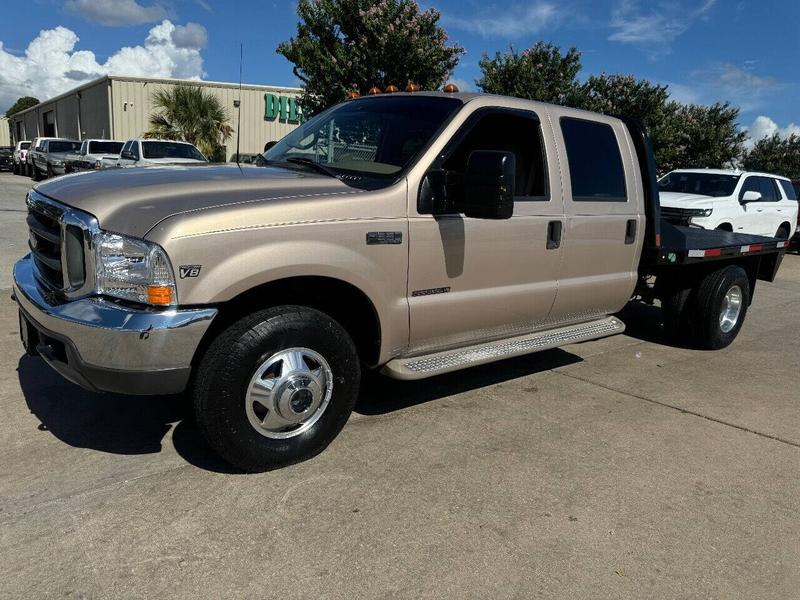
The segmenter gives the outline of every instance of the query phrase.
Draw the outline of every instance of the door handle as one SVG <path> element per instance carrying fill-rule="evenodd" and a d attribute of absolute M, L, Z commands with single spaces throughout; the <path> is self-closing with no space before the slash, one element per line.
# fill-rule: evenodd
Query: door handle
<path fill-rule="evenodd" d="M 625 239 L 625 244 L 628 245 L 632 244 L 636 241 L 637 221 L 634 219 L 629 219 L 626 224 Z"/>
<path fill-rule="evenodd" d="M 562 232 L 562 221 L 550 221 L 548 224 L 546 249 L 556 249 L 560 247 Z"/>

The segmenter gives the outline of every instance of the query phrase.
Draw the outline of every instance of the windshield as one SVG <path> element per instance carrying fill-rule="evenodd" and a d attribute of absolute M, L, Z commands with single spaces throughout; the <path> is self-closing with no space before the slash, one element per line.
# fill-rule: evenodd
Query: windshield
<path fill-rule="evenodd" d="M 671 172 L 661 179 L 658 183 L 660 191 L 693 194 L 715 197 L 722 197 L 732 195 L 739 179 L 739 175 L 732 175 L 689 172 Z"/>
<path fill-rule="evenodd" d="M 81 145 L 81 142 L 75 141 L 76 142 L 68 141 L 51 141 L 48 146 L 48 152 L 52 153 L 56 153 L 73 152 L 78 151 Z"/>
<path fill-rule="evenodd" d="M 416 96 L 385 96 L 346 102 L 336 106 L 313 118 L 285 137 L 264 154 L 267 161 L 295 168 L 303 168 L 303 161 L 312 161 L 334 175 L 349 175 L 347 181 L 354 181 L 353 177 L 386 180 L 393 179 L 418 156 L 434 135 L 462 104 L 460 100 L 453 98 Z"/>
<path fill-rule="evenodd" d="M 142 144 L 144 158 L 171 158 L 192 159 L 202 161 L 206 160 L 204 156 L 192 145 L 183 143 L 154 141 L 144 141 Z"/>
<path fill-rule="evenodd" d="M 0 156 L 10 156 L 13 152 L 13 148 L 1 147 L 0 148 Z"/>
<path fill-rule="evenodd" d="M 93 141 L 89 143 L 89 154 L 113 154 L 118 155 L 120 152 L 123 145 L 123 142 L 107 141 Z"/>

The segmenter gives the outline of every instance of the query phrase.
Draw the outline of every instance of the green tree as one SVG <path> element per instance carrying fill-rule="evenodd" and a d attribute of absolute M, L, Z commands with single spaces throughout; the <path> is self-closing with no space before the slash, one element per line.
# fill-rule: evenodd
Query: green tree
<path fill-rule="evenodd" d="M 40 102 L 37 98 L 30 96 L 21 97 L 6 111 L 5 116 L 9 117 L 15 114 L 40 103 Z M 11 120 L 8 124 L 11 139 L 14 139 L 15 135 L 13 130 Z"/>
<path fill-rule="evenodd" d="M 464 49 L 457 45 L 448 45 L 447 33 L 439 26 L 440 13 L 433 8 L 421 11 L 415 0 L 299 0 L 297 35 L 279 45 L 277 51 L 294 64 L 293 71 L 303 83 L 304 91 L 301 102 L 305 114 L 309 116 L 346 98 L 348 92 L 353 91 L 363 95 L 374 86 L 384 89 L 391 84 L 403 88 L 409 83 L 414 83 L 427 90 L 439 88 L 448 78 Z"/>
<path fill-rule="evenodd" d="M 800 136 L 793 134 L 785 139 L 777 133 L 757 141 L 751 149 L 744 154 L 742 162 L 744 168 L 748 170 L 761 171 L 785 176 L 794 179 L 800 179 Z"/>
<path fill-rule="evenodd" d="M 582 84 L 577 80 L 581 69 L 580 54 L 574 47 L 563 54 L 558 46 L 539 42 L 520 54 L 513 51 L 490 58 L 485 55 L 479 64 L 483 76 L 476 82 L 483 91 L 544 101 L 638 120 L 644 125 L 652 140 L 659 171 L 664 172 L 681 167 L 725 167 L 733 164 L 741 153 L 745 136 L 736 126 L 739 110 L 727 103 L 708 106 L 685 105 L 670 99 L 668 86 L 627 75 L 608 74 L 590 75 Z"/>
<path fill-rule="evenodd" d="M 143 135 L 148 138 L 158 138 L 180 140 L 194 144 L 203 154 L 214 159 L 219 159 L 224 144 L 230 137 L 233 131 L 228 122 L 227 112 L 218 98 L 198 86 L 189 84 L 183 84 L 168 88 L 163 88 L 156 91 L 153 97 L 154 110 L 151 114 L 149 120 L 150 129 Z"/>
<path fill-rule="evenodd" d="M 576 95 L 580 88 L 576 78 L 582 67 L 580 53 L 573 47 L 563 54 L 558 46 L 548 43 L 538 42 L 530 48 L 520 53 L 511 48 L 502 55 L 498 52 L 492 59 L 485 53 L 478 63 L 483 76 L 476 81 L 477 86 L 486 93 L 493 93 L 559 104 L 571 104 L 576 102 Z"/>
<path fill-rule="evenodd" d="M 40 103 L 40 102 L 37 98 L 30 96 L 24 96 L 20 98 L 6 111 L 5 116 L 9 117 L 15 114 Z"/>
<path fill-rule="evenodd" d="M 739 128 L 737 124 L 739 109 L 726 102 L 708 106 L 696 105 L 679 105 L 677 112 L 673 116 L 669 132 L 670 160 L 665 162 L 664 167 L 670 169 L 682 167 L 728 168 L 734 166 L 743 152 L 746 133 Z"/>

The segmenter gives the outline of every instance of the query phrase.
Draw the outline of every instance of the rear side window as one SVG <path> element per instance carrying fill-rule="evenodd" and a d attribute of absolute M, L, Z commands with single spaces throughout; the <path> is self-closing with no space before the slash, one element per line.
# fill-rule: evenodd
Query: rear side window
<path fill-rule="evenodd" d="M 562 132 L 564 138 L 568 160 L 572 190 L 573 201 L 592 201 L 626 202 L 626 195 L 624 169 L 616 136 L 610 125 L 586 120 L 565 117 L 560 120 Z"/>
<path fill-rule="evenodd" d="M 782 188 L 787 199 L 792 200 L 797 200 L 797 194 L 795 188 L 790 181 L 782 180 L 777 180 Z"/>

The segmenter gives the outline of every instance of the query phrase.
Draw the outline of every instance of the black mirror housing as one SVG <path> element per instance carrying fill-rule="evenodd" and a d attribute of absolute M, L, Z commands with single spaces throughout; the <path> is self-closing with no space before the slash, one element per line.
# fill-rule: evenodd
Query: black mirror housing
<path fill-rule="evenodd" d="M 489 219 L 510 219 L 513 213 L 514 203 L 515 156 L 512 152 L 487 150 L 475 150 L 468 156 L 464 212 L 466 217 Z"/>

